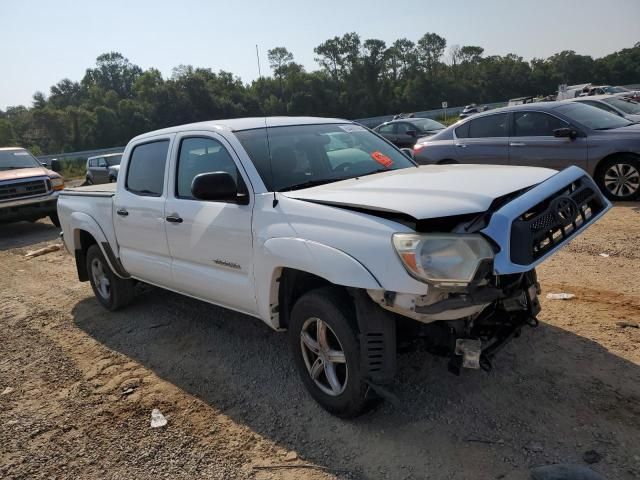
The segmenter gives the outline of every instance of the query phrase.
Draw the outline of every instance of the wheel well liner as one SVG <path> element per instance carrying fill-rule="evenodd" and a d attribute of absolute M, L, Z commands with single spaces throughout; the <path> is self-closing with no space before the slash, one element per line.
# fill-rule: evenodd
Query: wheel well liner
<path fill-rule="evenodd" d="M 295 269 L 291 268 L 281 268 L 280 277 L 275 281 L 279 282 L 278 297 L 278 302 L 279 324 L 280 328 L 288 328 L 289 324 L 291 311 L 296 301 L 305 293 L 311 290 L 322 287 L 332 285 L 332 283 L 325 279 L 316 275 Z"/>

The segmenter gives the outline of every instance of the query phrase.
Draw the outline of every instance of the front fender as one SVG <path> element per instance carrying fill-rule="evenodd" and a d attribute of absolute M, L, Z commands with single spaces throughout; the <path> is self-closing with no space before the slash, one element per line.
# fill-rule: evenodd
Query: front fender
<path fill-rule="evenodd" d="M 255 270 L 256 296 L 260 317 L 275 329 L 279 327 L 278 316 L 272 312 L 272 305 L 277 305 L 278 289 L 279 285 L 277 279 L 282 268 L 289 268 L 298 270 L 318 276 L 336 285 L 366 289 L 382 289 L 380 283 L 366 267 L 345 252 L 317 242 L 296 238 L 271 238 L 264 243 L 260 252 L 256 255 Z"/>

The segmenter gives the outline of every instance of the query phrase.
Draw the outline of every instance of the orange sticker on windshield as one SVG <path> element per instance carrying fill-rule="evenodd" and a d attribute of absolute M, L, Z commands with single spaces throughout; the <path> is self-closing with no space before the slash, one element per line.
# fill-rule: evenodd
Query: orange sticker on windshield
<path fill-rule="evenodd" d="M 371 152 L 371 156 L 374 160 L 382 165 L 387 168 L 391 167 L 393 165 L 393 161 L 390 158 L 379 151 Z"/>

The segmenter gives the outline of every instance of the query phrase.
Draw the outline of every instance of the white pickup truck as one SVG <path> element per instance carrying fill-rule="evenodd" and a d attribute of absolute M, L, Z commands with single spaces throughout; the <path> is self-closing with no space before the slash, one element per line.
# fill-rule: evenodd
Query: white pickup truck
<path fill-rule="evenodd" d="M 357 415 L 395 375 L 397 332 L 419 333 L 433 350 L 450 357 L 449 368 L 456 373 L 463 367 L 488 369 L 497 350 L 526 326 L 536 326 L 539 308 L 535 267 L 611 208 L 590 177 L 576 166 L 560 172 L 539 168 L 481 165 L 439 165 L 418 167 L 407 155 L 370 130 L 345 120 L 317 118 L 251 118 L 205 122 L 155 131 L 134 138 L 125 149 L 117 184 L 65 189 L 59 197 L 58 208 L 66 248 L 74 254 L 80 281 L 90 281 L 98 301 L 112 311 L 133 301 L 135 282 L 145 282 L 259 318 L 277 331 L 288 330 L 293 357 L 306 388 L 325 409 L 343 417 Z"/>

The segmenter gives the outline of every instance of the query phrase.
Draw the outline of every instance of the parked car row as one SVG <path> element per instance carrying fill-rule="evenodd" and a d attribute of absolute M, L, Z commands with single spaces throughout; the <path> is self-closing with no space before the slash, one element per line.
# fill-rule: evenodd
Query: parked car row
<path fill-rule="evenodd" d="M 595 96 L 590 96 L 574 98 L 571 101 L 579 102 L 596 107 L 613 114 L 623 117 L 632 122 L 640 122 L 640 103 L 622 95 L 599 95 Z"/>
<path fill-rule="evenodd" d="M 604 193 L 612 200 L 632 200 L 637 198 L 640 192 L 640 126 L 619 115 L 588 104 L 586 100 L 576 99 L 572 101 L 533 103 L 498 109 L 476 115 L 453 125 L 432 136 L 420 138 L 414 147 L 414 155 L 417 163 L 425 164 L 476 163 L 548 167 L 559 170 L 574 165 L 584 169 L 591 174 Z"/>

